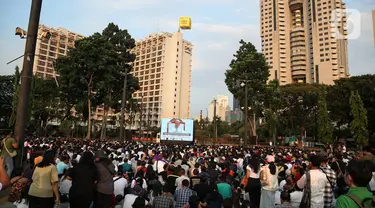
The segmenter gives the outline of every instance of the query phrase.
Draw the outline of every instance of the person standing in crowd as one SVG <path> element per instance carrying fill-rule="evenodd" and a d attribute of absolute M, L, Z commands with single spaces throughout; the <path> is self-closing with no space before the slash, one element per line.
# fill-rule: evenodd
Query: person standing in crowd
<path fill-rule="evenodd" d="M 366 165 L 365 161 L 351 160 L 346 168 L 345 179 L 346 183 L 348 184 L 350 188 L 347 194 L 341 196 L 337 199 L 336 204 L 336 208 L 360 208 L 364 205 L 370 207 L 374 207 L 375 205 L 372 199 L 373 197 L 372 193 L 367 189 L 367 187 L 371 179 L 372 175 L 371 171 L 369 169 Z"/>
<path fill-rule="evenodd" d="M 321 152 L 320 154 L 321 158 L 321 164 L 320 168 L 324 174 L 325 174 L 328 181 L 328 182 L 326 185 L 324 193 L 324 207 L 326 208 L 330 208 L 334 206 L 334 189 L 336 186 L 336 172 L 329 167 L 328 164 L 328 156 L 325 152 Z"/>
<path fill-rule="evenodd" d="M 2 146 L 1 152 L 1 156 L 5 157 L 4 158 L 4 162 L 7 172 L 8 176 L 11 178 L 14 167 L 14 163 L 13 159 L 17 154 L 17 153 L 16 149 L 18 148 L 18 144 L 16 140 L 13 137 L 13 135 L 11 131 L 2 142 L 1 146 Z"/>
<path fill-rule="evenodd" d="M 94 163 L 94 155 L 90 152 L 84 152 L 77 165 L 74 166 L 70 171 L 68 177 L 70 177 L 72 181 L 72 185 L 69 192 L 69 198 L 70 208 L 89 208 L 94 198 L 94 185 L 98 179 L 97 169 Z"/>
<path fill-rule="evenodd" d="M 263 208 L 274 207 L 275 205 L 275 196 L 276 192 L 278 189 L 278 177 L 277 179 L 278 174 L 276 165 L 274 164 L 275 160 L 274 156 L 268 154 L 267 159 L 268 164 L 267 165 L 263 167 L 260 180 L 261 180 L 262 190 L 261 188 L 260 207 Z"/>
<path fill-rule="evenodd" d="M 260 171 L 260 165 L 259 158 L 255 157 L 255 158 L 250 159 L 249 163 L 250 164 L 246 167 L 248 172 L 249 170 L 249 176 L 247 184 L 245 187 L 245 192 L 249 194 L 250 201 L 253 207 L 260 207 L 261 190 Z"/>
<path fill-rule="evenodd" d="M 168 188 L 169 187 L 164 186 L 162 195 L 155 197 L 155 199 L 153 201 L 153 208 L 174 208 L 175 201 L 174 200 L 172 195 Z"/>
<path fill-rule="evenodd" d="M 316 208 L 323 208 L 324 206 L 324 194 L 326 186 L 327 186 L 328 180 L 326 176 L 319 168 L 321 164 L 321 157 L 317 155 L 314 155 L 310 157 L 310 171 L 307 172 L 307 174 L 310 174 L 311 192 L 311 207 Z M 306 172 L 297 183 L 297 186 L 302 189 L 305 187 L 306 183 Z"/>
<path fill-rule="evenodd" d="M 187 180 L 183 180 L 182 183 L 182 188 L 175 191 L 174 196 L 175 202 L 176 200 L 175 208 L 182 208 L 189 202 L 190 196 L 191 196 L 196 193 L 195 192 L 189 188 L 189 181 Z"/>
<path fill-rule="evenodd" d="M 111 204 L 112 196 L 112 195 L 114 191 L 114 184 L 113 177 L 115 174 L 115 168 L 112 162 L 108 158 L 104 151 L 99 149 L 96 153 L 96 160 L 95 164 L 97 168 L 98 176 L 98 180 L 96 186 L 95 194 L 94 199 L 94 208 L 109 208 Z"/>
<path fill-rule="evenodd" d="M 29 193 L 29 208 L 41 208 L 39 207 L 48 208 L 53 208 L 54 204 L 59 205 L 60 203 L 60 198 L 58 188 L 58 176 L 57 169 L 54 163 L 55 155 L 52 150 L 48 150 L 44 153 L 42 162 L 37 165 L 34 171 L 32 178 L 32 182 L 30 186 Z M 53 199 L 55 195 L 55 200 Z"/>
<path fill-rule="evenodd" d="M 186 171 L 185 173 L 185 169 L 181 168 L 179 172 L 180 174 L 180 175 L 176 180 L 175 185 L 177 188 L 175 189 L 181 189 L 182 187 L 182 181 L 184 180 L 188 180 L 190 184 L 190 178 L 185 175 Z"/>

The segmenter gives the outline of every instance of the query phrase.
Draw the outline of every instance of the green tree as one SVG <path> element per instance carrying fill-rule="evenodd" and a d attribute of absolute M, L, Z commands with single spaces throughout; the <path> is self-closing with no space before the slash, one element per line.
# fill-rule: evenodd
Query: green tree
<path fill-rule="evenodd" d="M 115 102 L 119 100 L 117 94 L 122 94 L 114 89 L 121 88 L 125 75 L 124 71 L 126 67 L 129 74 L 131 67 L 129 63 L 134 60 L 134 54 L 130 53 L 130 49 L 134 46 L 134 41 L 130 36 L 126 30 L 121 30 L 115 25 L 111 23 L 102 33 L 96 33 L 91 36 L 76 41 L 75 48 L 71 48 L 68 52 L 67 56 L 58 58 L 55 65 L 56 71 L 60 74 L 59 81 L 62 93 L 76 97 L 69 102 L 74 106 L 77 106 L 76 110 L 80 110 L 84 118 L 87 118 L 87 138 L 91 138 L 91 112 L 98 105 L 104 105 L 107 109 L 112 106 Z M 129 82 L 129 96 L 132 92 L 131 88 L 137 88 L 137 81 Z M 126 77 L 129 79 L 132 77 L 128 74 Z"/>
<path fill-rule="evenodd" d="M 314 132 L 314 126 L 308 130 L 309 124 L 315 124 L 315 115 L 318 93 L 325 87 L 318 84 L 293 84 L 287 85 L 280 87 L 282 101 L 281 99 L 279 118 L 280 124 L 286 134 L 283 136 L 304 135 L 306 131 L 306 133 Z"/>
<path fill-rule="evenodd" d="M 69 137 L 73 131 L 73 122 L 71 120 L 65 119 L 67 120 L 62 121 L 59 126 L 59 130 L 65 137 Z"/>
<path fill-rule="evenodd" d="M 358 145 L 363 146 L 368 144 L 368 131 L 367 129 L 368 125 L 367 114 L 367 110 L 364 108 L 363 103 L 361 97 L 358 92 L 351 91 L 350 99 L 351 113 L 353 117 L 353 119 L 350 124 L 350 128 L 353 134 L 353 136 L 355 140 Z"/>
<path fill-rule="evenodd" d="M 131 73 L 132 67 L 131 63 L 135 60 L 135 54 L 130 51 L 131 49 L 135 47 L 135 41 L 128 32 L 127 30 L 122 30 L 116 25 L 111 23 L 103 30 L 102 35 L 105 40 L 108 41 L 112 48 L 112 50 L 107 52 L 109 57 L 107 62 L 106 69 L 106 73 L 99 82 L 97 92 L 103 96 L 100 97 L 104 107 L 104 113 L 102 125 L 101 137 L 103 140 L 106 136 L 106 132 L 107 120 L 108 112 L 110 108 L 118 109 L 119 105 L 119 101 L 121 101 L 122 90 L 122 86 L 125 77 L 127 80 L 127 100 L 129 100 L 134 92 L 139 89 L 138 81 Z"/>
<path fill-rule="evenodd" d="M 266 121 L 266 125 L 265 125 L 268 137 L 272 137 L 273 144 L 276 145 L 277 128 L 278 122 L 278 115 L 280 110 L 281 100 L 281 92 L 279 88 L 279 84 L 278 80 L 273 80 L 268 83 L 265 94 L 266 92 L 266 96 L 267 94 L 264 105 L 265 106 L 264 115 Z"/>
<path fill-rule="evenodd" d="M 345 131 L 342 131 L 342 129 L 349 125 L 353 118 L 349 112 L 351 111 L 351 106 L 349 102 L 351 94 L 351 91 L 358 92 L 361 97 L 364 107 L 367 111 L 368 125 L 367 129 L 370 135 L 375 135 L 375 75 L 362 75 L 360 76 L 355 76 L 345 79 L 340 79 L 335 81 L 335 85 L 330 86 L 327 91 L 328 93 L 327 98 L 329 98 L 329 102 L 327 102 L 327 106 L 330 113 L 331 119 L 337 124 L 339 136 L 344 136 Z"/>
<path fill-rule="evenodd" d="M 14 128 L 14 127 L 16 120 L 17 107 L 18 103 L 18 98 L 20 86 L 20 75 L 19 68 L 17 65 L 15 68 L 15 73 L 13 79 L 14 79 L 13 86 L 13 90 L 12 107 L 11 116 L 9 120 L 9 126 L 10 128 Z"/>
<path fill-rule="evenodd" d="M 262 107 L 261 105 L 265 97 L 264 97 L 267 85 L 267 81 L 269 76 L 269 67 L 263 54 L 258 52 L 253 44 L 241 40 L 239 50 L 234 54 L 234 58 L 229 65 L 230 69 L 226 71 L 225 76 L 225 82 L 229 90 L 234 96 L 235 98 L 239 100 L 243 107 L 246 99 L 248 100 L 249 107 L 252 109 L 248 112 L 248 121 L 247 121 L 250 125 L 250 136 L 256 136 L 256 125 L 254 116 L 260 113 Z M 246 96 L 244 88 L 241 86 L 241 82 L 246 83 L 248 89 L 248 93 Z"/>
<path fill-rule="evenodd" d="M 328 113 L 326 97 L 326 91 L 323 91 L 319 93 L 318 100 L 318 104 L 317 109 L 318 107 L 317 118 L 317 130 L 318 138 L 320 138 L 323 142 L 327 143 L 331 143 L 333 140 L 333 126 Z"/>
<path fill-rule="evenodd" d="M 1 127 L 3 128 L 8 127 L 7 123 L 9 120 L 11 116 L 12 108 L 12 103 L 14 84 L 14 77 L 11 75 L 5 75 L 1 76 L 0 77 L 0 115 Z"/>
<path fill-rule="evenodd" d="M 37 77 L 33 77 L 30 104 L 31 107 L 30 112 L 30 118 L 35 126 L 37 131 L 38 135 L 46 135 L 46 128 L 49 123 L 55 119 L 59 119 L 61 114 L 59 102 L 59 90 L 57 86 L 55 81 L 51 79 L 46 79 Z"/>

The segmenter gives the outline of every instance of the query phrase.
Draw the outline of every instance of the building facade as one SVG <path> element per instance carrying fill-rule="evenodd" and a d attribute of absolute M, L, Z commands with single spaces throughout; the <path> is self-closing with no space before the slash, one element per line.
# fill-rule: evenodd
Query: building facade
<path fill-rule="evenodd" d="M 240 109 L 240 104 L 239 100 L 233 97 L 233 110 Z"/>
<path fill-rule="evenodd" d="M 139 79 L 140 90 L 134 93 L 133 96 L 141 106 L 141 111 L 132 125 L 132 128 L 138 129 L 140 125 L 145 126 L 159 127 L 161 118 L 169 118 L 190 119 L 190 103 L 191 81 L 192 59 L 192 53 L 193 45 L 189 42 L 183 39 L 183 34 L 180 32 L 171 33 L 163 32 L 159 34 L 152 34 L 143 39 L 136 42 L 136 46 L 133 52 L 136 54 L 136 59 L 133 65 L 133 69 L 132 74 Z"/>
<path fill-rule="evenodd" d="M 43 32 L 50 32 L 52 36 L 48 39 L 38 38 L 36 45 L 36 53 L 34 62 L 33 71 L 34 75 L 45 78 L 56 78 L 57 74 L 54 69 L 53 66 L 55 59 L 59 56 L 63 56 L 67 55 L 68 49 L 69 48 L 74 46 L 76 40 L 84 37 L 85 36 L 70 31 L 66 29 L 60 27 L 56 29 L 52 27 L 50 27 L 43 25 L 39 25 L 38 32 L 38 36 L 41 36 Z"/>
<path fill-rule="evenodd" d="M 242 122 L 244 121 L 244 117 L 243 112 L 239 109 L 241 108 L 237 108 L 235 109 L 234 109 L 230 111 L 226 111 L 226 121 L 230 124 L 237 122 Z"/>
<path fill-rule="evenodd" d="M 333 84 L 335 80 L 349 76 L 348 66 L 347 39 L 337 39 L 335 36 L 337 30 L 344 35 L 347 33 L 346 28 L 346 13 L 344 17 L 337 21 L 337 28 L 331 28 L 331 13 L 337 9 L 345 9 L 346 5 L 340 0 L 260 0 L 262 51 L 266 58 L 267 63 L 270 67 L 270 80 L 278 79 L 281 85 L 293 83 L 314 83 Z"/>
<path fill-rule="evenodd" d="M 219 116 L 222 121 L 226 121 L 226 113 L 229 109 L 230 111 L 230 106 L 228 104 L 228 96 L 222 95 L 217 95 L 216 98 L 212 99 L 214 100 L 210 102 L 208 106 L 208 117 L 209 121 L 213 121 L 215 108 L 215 100 L 216 102 L 216 115 L 218 118 Z"/>
<path fill-rule="evenodd" d="M 372 11 L 372 15 L 373 29 L 374 43 L 375 45 L 375 10 Z"/>

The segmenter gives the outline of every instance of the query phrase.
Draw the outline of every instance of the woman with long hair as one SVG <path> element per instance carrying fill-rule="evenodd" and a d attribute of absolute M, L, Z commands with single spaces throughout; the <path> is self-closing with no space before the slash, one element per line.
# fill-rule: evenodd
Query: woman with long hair
<path fill-rule="evenodd" d="M 60 200 L 58 188 L 58 180 L 59 182 L 58 176 L 57 169 L 54 163 L 55 153 L 51 150 L 47 150 L 43 156 L 43 160 L 36 167 L 33 174 L 32 179 L 33 182 L 31 183 L 29 191 L 29 208 L 53 208 L 55 204 L 60 204 Z M 55 195 L 55 200 L 53 199 Z"/>
<path fill-rule="evenodd" d="M 88 208 L 93 200 L 94 196 L 94 186 L 97 180 L 97 171 L 96 167 L 94 163 L 94 155 L 90 152 L 84 152 L 81 158 L 80 157 L 79 163 L 72 168 L 68 176 L 72 181 L 72 185 L 69 192 L 69 196 L 70 208 Z"/>
<path fill-rule="evenodd" d="M 252 204 L 252 206 L 257 207 L 259 207 L 260 203 L 261 191 L 260 170 L 260 162 L 258 157 L 253 157 L 255 158 L 250 159 L 248 166 L 246 168 L 249 176 L 247 184 L 245 188 L 245 192 L 249 194 L 250 200 Z"/>
<path fill-rule="evenodd" d="M 260 179 L 262 187 L 261 192 L 260 203 L 260 207 L 264 208 L 275 207 L 275 195 L 278 188 L 278 172 L 277 168 L 275 164 L 275 160 L 274 156 L 269 155 L 268 154 L 267 159 L 268 164 L 267 165 L 263 167 Z"/>

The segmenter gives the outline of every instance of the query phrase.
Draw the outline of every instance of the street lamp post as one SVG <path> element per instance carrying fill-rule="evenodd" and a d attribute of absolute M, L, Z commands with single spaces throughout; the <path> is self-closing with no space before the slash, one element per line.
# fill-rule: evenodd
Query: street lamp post
<path fill-rule="evenodd" d="M 125 118 L 125 112 L 126 96 L 127 78 L 127 67 L 125 67 L 124 81 L 123 84 L 122 100 L 121 105 L 121 112 L 120 129 L 120 139 L 125 139 L 124 135 L 125 131 L 126 130 L 124 126 Z"/>
<path fill-rule="evenodd" d="M 216 114 L 217 108 L 216 110 L 217 102 L 216 98 L 215 97 L 213 101 L 214 103 L 214 115 L 213 119 L 214 125 L 214 141 L 216 144 L 217 136 L 217 118 Z"/>
<path fill-rule="evenodd" d="M 18 102 L 17 110 L 17 114 L 15 128 L 15 137 L 19 145 L 21 152 L 17 157 L 15 161 L 15 167 L 22 167 L 23 150 L 23 146 L 27 119 L 29 107 L 29 103 L 30 91 L 33 74 L 33 68 L 35 53 L 38 31 L 41 10 L 42 4 L 42 0 L 33 0 L 31 6 L 30 14 L 29 19 L 28 31 L 22 70 L 21 75 L 21 83 Z"/>
<path fill-rule="evenodd" d="M 244 115 L 245 113 L 244 118 L 244 146 L 246 146 L 248 137 L 248 87 L 247 83 L 243 82 L 242 81 L 241 86 L 245 88 L 245 107 L 244 112 L 245 110 Z"/>
<path fill-rule="evenodd" d="M 141 139 L 143 136 L 143 129 L 142 131 L 143 125 L 143 94 L 141 97 L 141 101 L 140 116 L 140 131 L 139 133 Z"/>
<path fill-rule="evenodd" d="M 151 121 L 150 120 L 151 112 L 152 114 L 151 108 L 148 108 L 147 124 L 148 129 L 147 127 L 147 136 L 149 139 L 150 135 Z"/>

